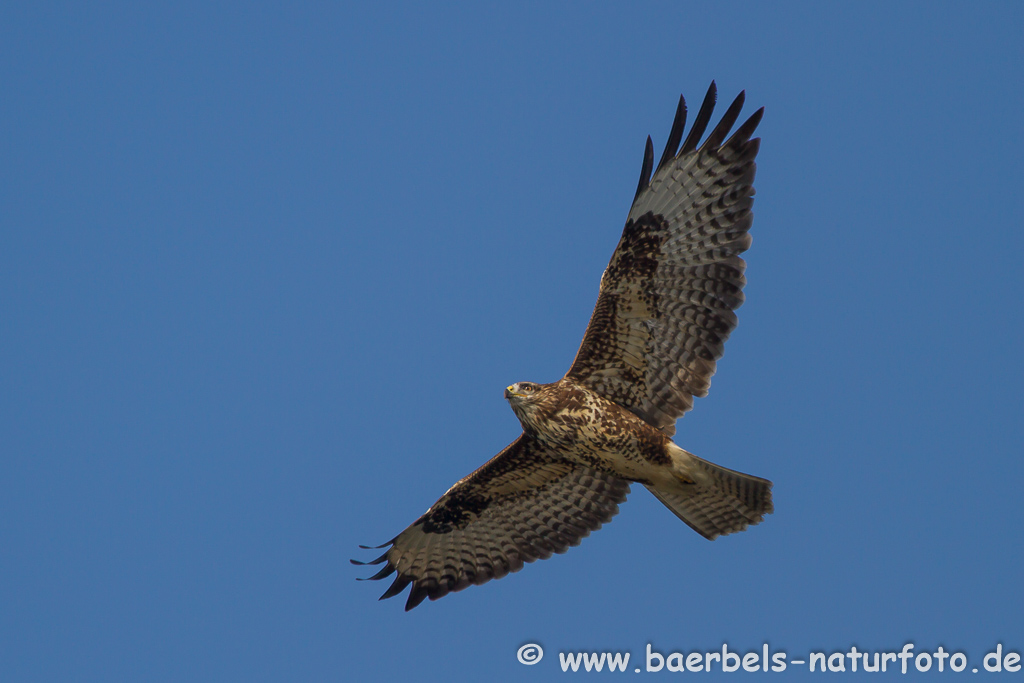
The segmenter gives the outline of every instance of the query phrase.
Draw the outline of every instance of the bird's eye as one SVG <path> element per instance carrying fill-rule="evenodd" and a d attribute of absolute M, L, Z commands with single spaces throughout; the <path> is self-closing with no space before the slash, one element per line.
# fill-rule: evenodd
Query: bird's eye
<path fill-rule="evenodd" d="M 534 389 L 535 388 L 531 385 L 523 385 L 523 390 L 528 393 L 533 391 Z"/>

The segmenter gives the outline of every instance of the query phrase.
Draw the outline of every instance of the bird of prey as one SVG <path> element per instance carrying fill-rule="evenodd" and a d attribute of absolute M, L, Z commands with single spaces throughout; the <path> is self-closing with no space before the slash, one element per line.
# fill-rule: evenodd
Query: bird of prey
<path fill-rule="evenodd" d="M 647 138 L 639 184 L 619 242 L 602 277 L 597 303 L 577 354 L 565 377 L 553 383 L 516 382 L 503 391 L 522 427 L 522 435 L 484 465 L 456 483 L 416 521 L 381 548 L 388 548 L 377 560 L 353 564 L 386 564 L 371 580 L 398 574 L 381 599 L 393 597 L 411 585 L 405 609 L 519 570 L 527 563 L 566 551 L 615 516 L 634 482 L 641 483 L 688 526 L 709 539 L 743 530 L 773 511 L 770 481 L 723 468 L 683 450 L 672 441 L 676 420 L 692 407 L 694 397 L 705 397 L 725 341 L 738 323 L 734 311 L 742 304 L 745 263 L 739 256 L 750 246 L 756 157 L 761 139 L 751 137 L 764 112 L 760 108 L 727 139 L 745 101 L 742 91 L 702 143 L 718 93 L 713 81 L 687 137 L 683 140 L 687 108 L 681 96 L 664 152 L 655 169 L 651 137 Z"/>

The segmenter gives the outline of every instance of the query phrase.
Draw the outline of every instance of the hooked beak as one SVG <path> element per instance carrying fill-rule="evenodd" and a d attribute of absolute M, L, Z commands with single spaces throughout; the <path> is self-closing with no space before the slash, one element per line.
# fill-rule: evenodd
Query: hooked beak
<path fill-rule="evenodd" d="M 504 398 L 509 399 L 512 397 L 517 397 L 522 396 L 514 391 L 516 385 L 510 385 L 504 389 Z"/>

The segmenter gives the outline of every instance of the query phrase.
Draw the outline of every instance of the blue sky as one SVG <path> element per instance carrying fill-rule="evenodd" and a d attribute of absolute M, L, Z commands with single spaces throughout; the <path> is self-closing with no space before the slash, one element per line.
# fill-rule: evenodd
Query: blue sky
<path fill-rule="evenodd" d="M 975 668 L 994 646 L 1024 651 L 1022 403 L 1022 207 L 1023 12 L 1017 3 L 649 3 L 479 5 L 275 4 L 5 4 L 0 15 L 0 674 L 4 681 L 548 680 L 561 678 L 558 651 L 629 651 L 637 663 L 649 642 L 657 651 L 784 651 L 923 650 L 964 651 Z M 615 520 L 568 553 L 404 614 L 402 600 L 375 601 L 387 584 L 356 583 L 358 544 L 385 542 L 520 432 L 501 390 L 517 380 L 553 381 L 569 368 L 634 193 L 646 135 L 663 145 L 680 92 L 695 107 L 714 78 L 725 101 L 746 88 L 748 113 L 764 105 L 747 300 L 709 393 L 678 425 L 677 443 L 709 460 L 773 479 L 776 513 L 755 529 L 708 544 L 637 486 Z M 530 668 L 515 659 L 522 644 L 541 643 L 547 656 Z"/>

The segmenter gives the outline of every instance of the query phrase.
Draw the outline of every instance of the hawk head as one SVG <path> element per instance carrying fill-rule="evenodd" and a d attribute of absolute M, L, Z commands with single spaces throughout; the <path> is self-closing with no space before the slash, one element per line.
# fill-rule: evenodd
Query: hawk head
<path fill-rule="evenodd" d="M 530 403 L 540 397 L 542 390 L 542 385 L 530 382 L 517 382 L 505 388 L 504 397 L 514 405 L 521 402 L 526 403 Z"/>
<path fill-rule="evenodd" d="M 540 408 L 552 398 L 552 392 L 547 390 L 554 385 L 547 385 L 530 382 L 517 382 L 505 388 L 504 395 L 525 429 L 533 427 L 538 421 L 543 419 L 543 412 Z"/>

